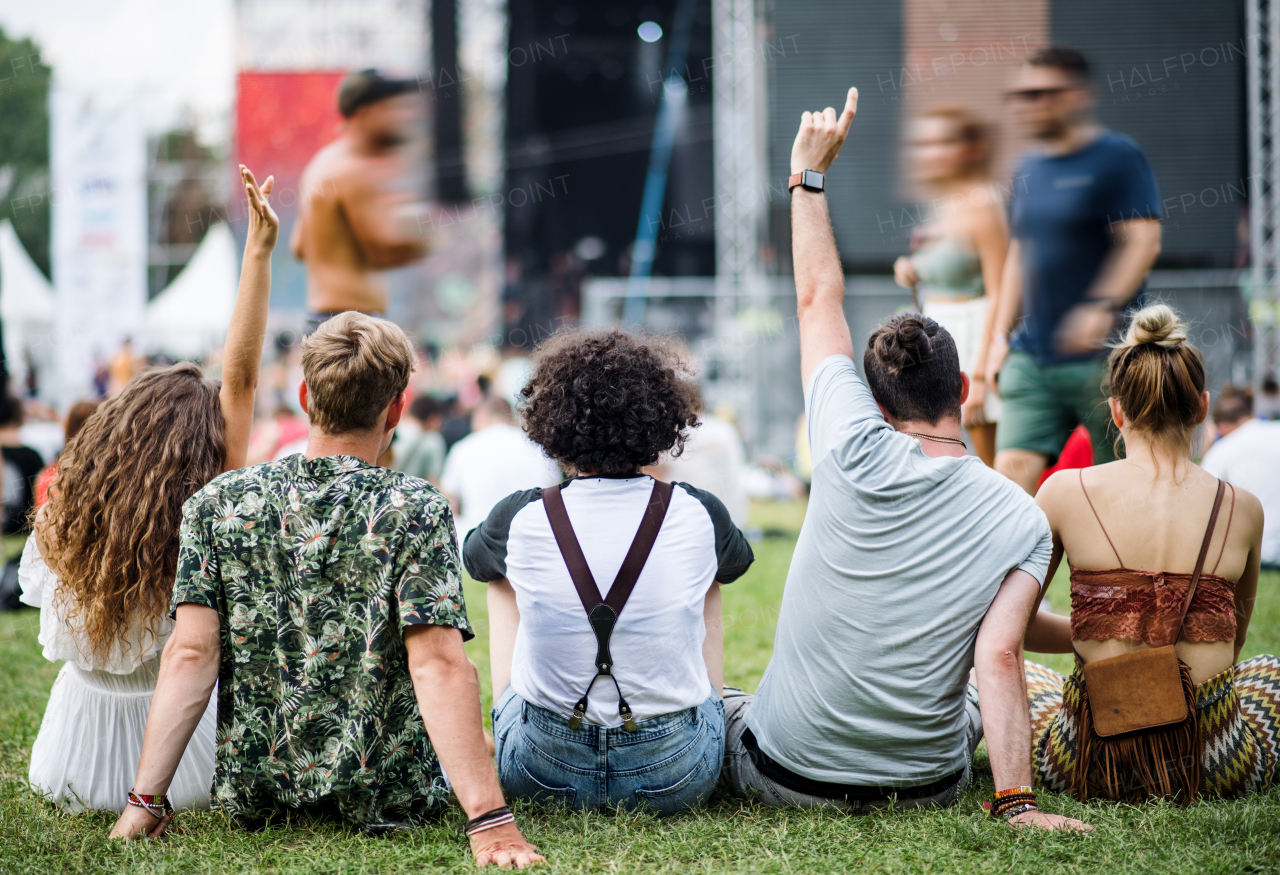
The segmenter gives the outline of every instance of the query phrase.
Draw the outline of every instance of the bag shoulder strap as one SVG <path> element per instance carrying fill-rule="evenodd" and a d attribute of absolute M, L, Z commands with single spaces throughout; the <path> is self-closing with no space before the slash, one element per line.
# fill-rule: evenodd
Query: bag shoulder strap
<path fill-rule="evenodd" d="M 1187 592 L 1179 619 L 1178 630 L 1172 643 L 1176 645 L 1181 636 L 1186 616 L 1198 585 L 1206 559 L 1214 529 L 1217 521 L 1226 490 L 1225 483 L 1219 479 L 1215 499 L 1195 568 Z"/>
<path fill-rule="evenodd" d="M 665 517 L 673 492 L 673 485 L 656 480 L 638 530 L 606 599 L 602 596 L 588 565 L 567 513 L 559 485 L 543 489 L 542 494 L 548 517 L 556 541 L 584 608 L 588 614 L 600 604 L 607 604 L 618 615 L 627 601 L 650 554 Z"/>

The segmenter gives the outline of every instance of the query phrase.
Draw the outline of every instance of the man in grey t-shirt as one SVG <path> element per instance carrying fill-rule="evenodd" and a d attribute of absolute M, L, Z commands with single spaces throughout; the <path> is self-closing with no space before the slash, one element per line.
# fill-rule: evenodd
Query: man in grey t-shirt
<path fill-rule="evenodd" d="M 842 306 L 844 282 L 819 180 L 807 175 L 792 199 L 793 250 L 813 481 L 810 503 L 786 583 L 772 660 L 755 696 L 728 696 L 725 777 L 733 791 L 770 805 L 833 806 L 857 813 L 881 806 L 947 805 L 955 801 L 972 780 L 972 756 L 985 728 L 997 791 L 1030 786 L 1030 725 L 1023 672 L 1022 639 L 1049 562 L 1053 542 L 1046 519 L 1026 493 L 967 454 L 961 436 L 960 409 L 969 388 L 951 336 L 935 322 L 913 313 L 891 318 L 872 337 L 863 361 L 869 387 L 858 375 Z M 837 155 L 856 110 L 857 90 L 851 88 L 844 112 L 805 113 L 792 153 L 792 172 L 825 171 Z M 1047 828 L 1084 827 L 1082 823 L 1039 811 L 1032 800 L 1010 822 Z M 983 703 L 966 683 L 973 667 Z"/>

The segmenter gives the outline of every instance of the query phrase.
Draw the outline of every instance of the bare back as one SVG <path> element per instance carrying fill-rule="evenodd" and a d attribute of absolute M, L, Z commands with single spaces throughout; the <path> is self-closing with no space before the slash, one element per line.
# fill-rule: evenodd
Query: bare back
<path fill-rule="evenodd" d="M 1098 570 L 1122 568 L 1187 575 L 1194 571 L 1218 486 L 1217 480 L 1198 466 L 1187 463 L 1176 478 L 1171 470 L 1163 470 L 1153 479 L 1151 472 L 1123 460 L 1081 471 L 1063 471 L 1046 481 L 1037 499 L 1050 521 L 1055 541 L 1055 560 L 1064 550 L 1073 569 Z M 1236 582 L 1236 641 L 1179 642 L 1178 653 L 1190 666 L 1197 683 L 1214 676 L 1234 663 L 1246 632 L 1256 589 L 1261 533 L 1262 508 L 1254 496 L 1237 487 L 1226 498 L 1210 541 L 1204 571 Z M 1075 640 L 1076 651 L 1088 662 L 1149 646 L 1141 641 L 1127 639 Z"/>

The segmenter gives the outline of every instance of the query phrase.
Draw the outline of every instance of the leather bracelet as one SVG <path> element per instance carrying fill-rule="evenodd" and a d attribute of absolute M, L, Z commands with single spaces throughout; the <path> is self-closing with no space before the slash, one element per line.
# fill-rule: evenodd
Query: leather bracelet
<path fill-rule="evenodd" d="M 477 833 L 502 826 L 507 824 L 514 823 L 514 814 L 507 805 L 484 813 L 468 821 L 464 826 L 462 830 L 464 837 L 469 837 Z"/>

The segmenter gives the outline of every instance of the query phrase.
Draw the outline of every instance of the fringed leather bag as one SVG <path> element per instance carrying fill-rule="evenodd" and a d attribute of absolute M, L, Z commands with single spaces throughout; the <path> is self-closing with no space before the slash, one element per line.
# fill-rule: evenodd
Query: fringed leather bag
<path fill-rule="evenodd" d="M 1200 578 L 1226 487 L 1221 480 L 1195 568 L 1187 592 L 1173 641 L 1162 647 L 1141 650 L 1083 664 L 1084 685 L 1077 725 L 1079 734 L 1077 767 L 1069 790 L 1079 800 L 1100 796 L 1113 801 L 1139 802 L 1156 797 L 1167 797 L 1185 805 L 1197 799 L 1202 777 L 1203 756 L 1194 686 L 1188 666 L 1179 659 L 1175 649 Z"/>

